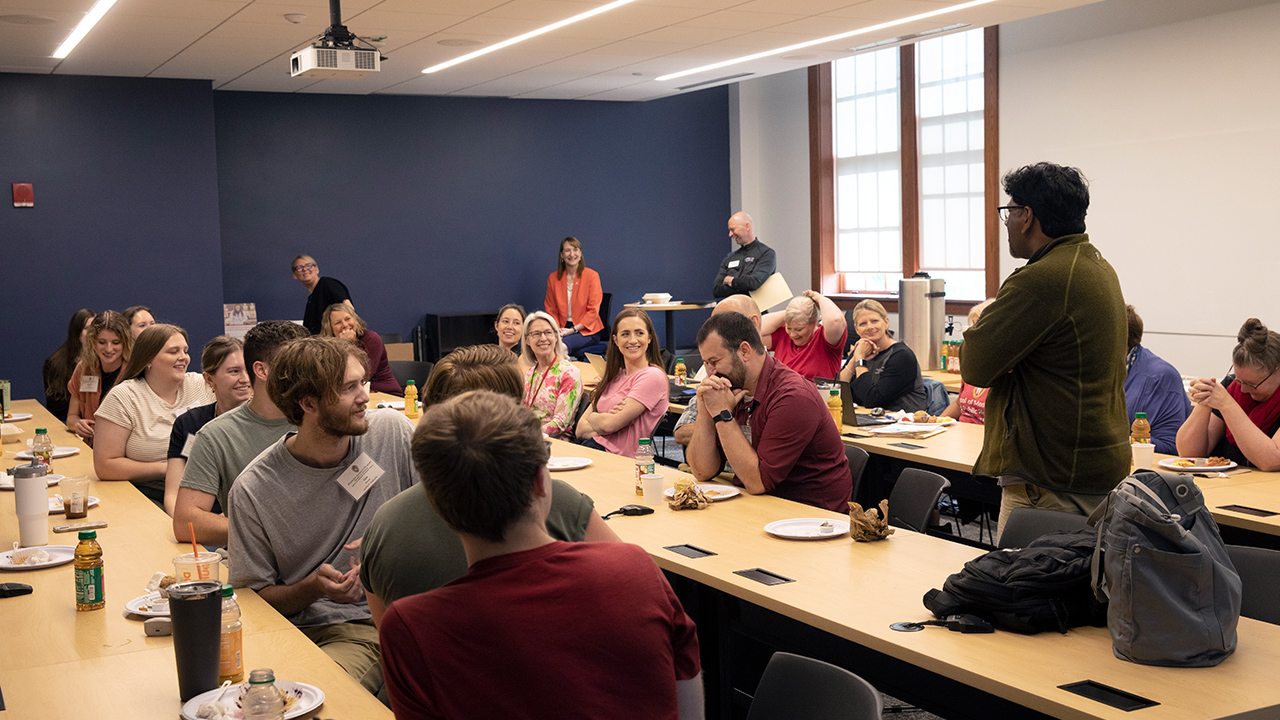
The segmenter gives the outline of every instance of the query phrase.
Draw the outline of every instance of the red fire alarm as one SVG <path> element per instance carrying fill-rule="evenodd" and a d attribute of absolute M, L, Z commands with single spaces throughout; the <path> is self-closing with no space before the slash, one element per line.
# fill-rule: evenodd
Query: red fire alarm
<path fill-rule="evenodd" d="M 30 183 L 12 183 L 14 207 L 21 208 L 27 208 L 34 207 L 33 185 Z"/>

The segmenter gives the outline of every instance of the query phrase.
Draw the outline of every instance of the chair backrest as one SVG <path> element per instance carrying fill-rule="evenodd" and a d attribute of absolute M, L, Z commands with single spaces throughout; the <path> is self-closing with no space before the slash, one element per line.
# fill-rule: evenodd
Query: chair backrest
<path fill-rule="evenodd" d="M 1087 528 L 1087 516 L 1035 508 L 1018 507 L 1012 510 L 1004 525 L 997 545 L 1000 549 L 1025 547 L 1035 539 L 1054 531 L 1072 531 Z"/>
<path fill-rule="evenodd" d="M 747 720 L 793 720 L 799 718 L 807 720 L 880 720 L 883 710 L 883 701 L 879 692 L 867 681 L 847 670 L 818 660 L 778 651 L 771 658 L 758 685 L 747 716 Z"/>
<path fill-rule="evenodd" d="M 869 460 L 869 454 L 861 448 L 845 444 L 845 452 L 850 470 L 852 481 L 852 490 L 850 500 L 857 501 L 860 482 L 862 476 L 866 465 Z"/>
<path fill-rule="evenodd" d="M 591 405 L 593 398 L 593 390 L 584 388 L 573 414 L 572 423 L 568 431 L 568 437 L 563 439 L 572 439 L 576 437 L 576 428 L 578 423 L 582 416 Z"/>
<path fill-rule="evenodd" d="M 926 409 L 929 414 L 934 415 L 938 415 L 945 411 L 950 403 L 949 395 L 943 383 L 937 380 L 928 377 L 922 379 L 926 396 Z"/>
<path fill-rule="evenodd" d="M 419 392 L 421 392 L 434 366 L 432 362 L 421 361 L 389 360 L 390 368 L 398 384 L 404 387 L 410 379 L 414 380 Z"/>
<path fill-rule="evenodd" d="M 611 323 L 612 319 L 611 310 L 611 305 L 612 293 L 603 292 L 599 313 L 601 319 L 604 327 L 604 334 L 603 339 L 607 342 L 610 336 Z"/>
<path fill-rule="evenodd" d="M 906 468 L 900 474 L 889 497 L 889 525 L 922 533 L 927 531 L 930 515 L 936 507 L 941 492 L 950 485 L 949 481 L 936 473 L 916 468 Z"/>
<path fill-rule="evenodd" d="M 1280 590 L 1280 551 L 1262 548 L 1226 545 L 1227 552 L 1240 578 L 1242 591 L 1241 615 L 1247 617 L 1274 624 L 1280 624 L 1280 605 L 1275 600 Z"/>

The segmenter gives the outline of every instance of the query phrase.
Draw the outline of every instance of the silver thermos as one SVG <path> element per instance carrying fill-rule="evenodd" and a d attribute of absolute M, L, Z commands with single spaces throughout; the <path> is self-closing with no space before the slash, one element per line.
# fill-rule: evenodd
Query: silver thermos
<path fill-rule="evenodd" d="M 899 280 L 899 340 L 905 343 L 915 354 L 922 370 L 939 370 L 945 314 L 945 280 L 941 278 L 931 278 L 926 272 L 917 272 L 913 277 Z"/>

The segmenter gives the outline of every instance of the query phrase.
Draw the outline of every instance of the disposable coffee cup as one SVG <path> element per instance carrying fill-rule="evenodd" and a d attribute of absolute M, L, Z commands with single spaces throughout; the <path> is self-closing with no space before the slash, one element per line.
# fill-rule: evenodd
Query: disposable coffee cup
<path fill-rule="evenodd" d="M 19 527 L 19 540 L 22 547 L 42 546 L 48 544 L 49 514 L 47 482 L 44 476 L 35 477 L 18 477 L 14 479 L 15 487 L 15 504 Z"/>
<path fill-rule="evenodd" d="M 177 582 L 185 582 L 199 580 L 220 581 L 220 569 L 221 555 L 211 552 L 203 552 L 197 558 L 195 554 L 189 553 L 173 557 L 174 573 Z"/>
<path fill-rule="evenodd" d="M 89 500 L 89 479 L 86 475 L 77 477 L 69 477 L 62 479 L 59 483 L 60 494 L 62 494 L 65 517 L 69 519 L 79 519 L 87 516 Z"/>
<path fill-rule="evenodd" d="M 1154 444 L 1142 443 L 1136 443 L 1131 445 L 1134 471 L 1151 469 L 1154 464 L 1155 447 Z"/>
<path fill-rule="evenodd" d="M 663 486 L 664 476 L 660 474 L 643 474 L 641 478 L 643 497 L 643 501 L 646 505 L 655 507 L 660 506 L 663 501 Z"/>
<path fill-rule="evenodd" d="M 222 583 L 209 581 L 178 582 L 168 588 L 170 613 L 180 699 L 185 703 L 196 695 L 219 687 L 219 677 Z"/>

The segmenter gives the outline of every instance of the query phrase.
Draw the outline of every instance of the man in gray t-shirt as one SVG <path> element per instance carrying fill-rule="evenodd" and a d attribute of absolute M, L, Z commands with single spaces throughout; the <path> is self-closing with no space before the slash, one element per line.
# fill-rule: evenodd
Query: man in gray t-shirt
<path fill-rule="evenodd" d="M 252 461 L 235 481 L 229 495 L 230 584 L 250 588 L 291 621 L 375 695 L 382 687 L 377 632 L 372 622 L 359 575 L 358 549 L 360 538 L 379 506 L 418 481 L 409 453 L 413 425 L 394 410 L 366 410 L 369 397 L 363 386 L 369 375 L 368 358 L 358 346 L 336 338 L 314 337 L 294 341 L 279 349 L 267 385 L 272 401 L 299 430 L 285 436 Z"/>

